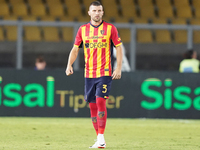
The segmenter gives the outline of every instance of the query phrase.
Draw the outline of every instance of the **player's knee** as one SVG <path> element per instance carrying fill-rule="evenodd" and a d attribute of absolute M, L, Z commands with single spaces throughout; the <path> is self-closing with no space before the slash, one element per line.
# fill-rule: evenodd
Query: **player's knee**
<path fill-rule="evenodd" d="M 106 99 L 105 99 L 101 97 L 97 97 L 96 102 L 98 106 L 102 106 L 106 105 Z"/>

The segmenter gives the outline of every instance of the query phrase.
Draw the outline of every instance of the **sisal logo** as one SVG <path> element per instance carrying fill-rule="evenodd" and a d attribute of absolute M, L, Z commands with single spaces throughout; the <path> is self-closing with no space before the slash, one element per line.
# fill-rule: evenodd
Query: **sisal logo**
<path fill-rule="evenodd" d="M 0 75 L 0 108 L 1 106 L 10 107 L 17 107 L 23 105 L 30 108 L 37 107 L 51 107 L 51 108 L 55 106 L 55 103 L 59 103 L 60 107 L 62 108 L 66 108 L 71 107 L 69 108 L 74 108 L 75 113 L 76 111 L 77 113 L 80 108 L 90 107 L 84 99 L 84 95 L 80 94 L 75 94 L 75 90 L 56 90 L 55 87 L 55 81 L 54 77 L 50 76 L 49 75 L 46 79 L 46 86 L 41 84 L 35 83 L 26 83 L 24 87 L 19 83 L 6 83 L 3 87 L 2 84 L 3 78 Z M 120 108 L 121 102 L 124 98 L 124 96 L 119 96 L 113 97 L 115 96 L 110 95 L 108 100 L 106 102 L 107 109 Z"/>
<path fill-rule="evenodd" d="M 28 84 L 23 87 L 18 83 L 9 83 L 7 84 L 3 87 L 0 86 L 0 106 L 3 105 L 7 107 L 17 107 L 21 105 L 23 103 L 25 106 L 30 107 L 35 107 L 37 106 L 42 107 L 46 106 L 49 107 L 53 107 L 54 105 L 54 78 L 50 76 L 49 75 L 46 79 L 47 83 L 46 81 L 47 87 L 45 91 L 45 89 L 41 84 L 35 83 L 30 83 Z M 0 77 L 0 85 L 2 82 L 2 77 Z M 25 93 L 23 96 L 21 93 L 23 90 Z M 6 97 L 3 100 L 2 96 Z M 45 99 L 46 96 L 46 101 Z"/>
<path fill-rule="evenodd" d="M 93 43 L 85 43 L 85 47 L 88 48 L 107 48 L 107 43 L 101 42 L 95 43 L 97 42 Z"/>
<path fill-rule="evenodd" d="M 145 108 L 143 109 L 154 110 L 160 108 L 162 105 L 166 110 L 170 110 L 172 108 L 179 110 L 186 110 L 192 107 L 193 107 L 197 110 L 200 110 L 200 87 L 196 87 L 193 91 L 189 86 L 178 86 L 173 90 L 172 91 L 171 87 L 173 83 L 171 79 L 165 79 L 165 81 L 163 83 L 160 79 L 154 78 L 147 78 L 141 85 L 141 90 L 142 94 L 146 97 L 146 99 L 141 101 L 141 107 Z M 164 90 L 161 91 L 161 87 L 164 86 Z M 191 95 L 195 96 L 194 97 L 194 99 L 191 98 Z M 150 97 L 150 101 L 149 99 Z"/>

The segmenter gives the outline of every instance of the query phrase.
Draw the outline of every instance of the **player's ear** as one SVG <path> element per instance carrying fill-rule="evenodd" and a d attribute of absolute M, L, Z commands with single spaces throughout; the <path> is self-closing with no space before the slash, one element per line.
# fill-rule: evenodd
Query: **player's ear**
<path fill-rule="evenodd" d="M 90 16 L 90 11 L 88 11 L 88 15 Z"/>

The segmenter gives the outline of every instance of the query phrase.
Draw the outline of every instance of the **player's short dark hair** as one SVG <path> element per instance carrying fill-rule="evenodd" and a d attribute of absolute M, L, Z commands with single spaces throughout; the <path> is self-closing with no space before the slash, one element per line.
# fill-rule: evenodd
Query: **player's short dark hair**
<path fill-rule="evenodd" d="M 93 1 L 90 5 L 90 6 L 94 5 L 92 6 L 101 6 L 99 5 L 103 6 L 102 5 L 99 1 Z"/>
<path fill-rule="evenodd" d="M 39 55 L 36 59 L 36 62 L 41 62 L 39 63 L 45 62 L 45 60 L 43 56 Z"/>
<path fill-rule="evenodd" d="M 194 50 L 192 49 L 188 50 L 183 54 L 185 55 L 183 55 L 185 59 L 191 59 L 193 54 L 194 54 Z"/>

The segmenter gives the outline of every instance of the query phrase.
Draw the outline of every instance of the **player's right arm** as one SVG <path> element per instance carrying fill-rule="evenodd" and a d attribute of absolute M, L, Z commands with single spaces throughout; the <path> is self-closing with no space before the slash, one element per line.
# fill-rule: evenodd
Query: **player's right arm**
<path fill-rule="evenodd" d="M 67 76 L 72 75 L 73 73 L 73 69 L 72 65 L 76 59 L 80 48 L 82 43 L 82 33 L 81 26 L 78 31 L 76 36 L 74 45 L 70 53 L 67 66 L 66 71 L 65 71 Z"/>
<path fill-rule="evenodd" d="M 66 71 L 65 71 L 67 76 L 74 74 L 73 73 L 73 67 L 72 66 L 77 57 L 78 53 L 80 48 L 74 45 L 70 53 L 67 66 Z"/>

